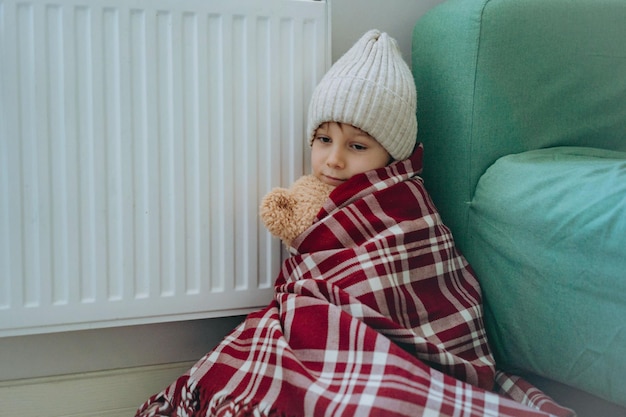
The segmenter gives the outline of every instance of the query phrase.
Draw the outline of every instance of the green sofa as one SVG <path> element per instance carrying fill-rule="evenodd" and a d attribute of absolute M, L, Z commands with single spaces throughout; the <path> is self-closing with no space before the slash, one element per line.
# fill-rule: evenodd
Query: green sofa
<path fill-rule="evenodd" d="M 485 300 L 486 326 L 499 367 L 521 374 L 565 405 L 569 405 L 581 415 L 599 416 L 626 415 L 626 0 L 449 0 L 434 8 L 418 20 L 413 31 L 412 64 L 418 95 L 418 140 L 425 145 L 424 181 L 445 223 L 451 228 L 458 246 L 473 267 L 481 283 Z"/>

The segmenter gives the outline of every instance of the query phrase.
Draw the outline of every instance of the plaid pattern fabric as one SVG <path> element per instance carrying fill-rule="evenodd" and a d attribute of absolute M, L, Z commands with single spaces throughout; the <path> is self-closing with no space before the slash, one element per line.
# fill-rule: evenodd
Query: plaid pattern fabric
<path fill-rule="evenodd" d="M 544 396 L 537 403 L 532 400 L 534 388 L 500 373 L 499 386 L 509 399 L 492 392 L 496 379 L 496 371 L 483 326 L 480 288 L 468 264 L 456 250 L 450 232 L 442 223 L 419 178 L 422 150 L 421 145 L 410 159 L 356 177 L 334 190 L 313 226 L 292 242 L 292 257 L 286 260 L 275 284 L 275 298 L 267 308 L 252 314 L 217 347 L 164 391 L 152 397 L 138 411 L 137 416 L 271 416 L 396 416 L 437 415 L 498 416 L 545 415 L 540 408 L 558 415 L 570 415 L 570 411 L 562 408 Z M 529 393 L 528 402 L 519 393 Z"/>

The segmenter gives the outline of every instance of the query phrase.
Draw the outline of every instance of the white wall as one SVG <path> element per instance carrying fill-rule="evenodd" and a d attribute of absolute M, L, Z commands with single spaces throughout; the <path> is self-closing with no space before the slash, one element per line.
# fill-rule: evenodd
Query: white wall
<path fill-rule="evenodd" d="M 29 336 L 24 336 L 0 339 L 0 381 L 7 380 L 109 369 L 194 360 L 210 349 L 231 329 L 241 321 L 242 317 L 201 320 L 191 322 L 173 323 Z M 330 0 L 332 28 L 332 57 L 334 62 L 367 30 L 375 28 L 387 32 L 397 40 L 406 60 L 410 65 L 410 48 L 412 28 L 416 20 L 428 10 L 444 0 Z"/>
<path fill-rule="evenodd" d="M 337 60 L 362 34 L 371 29 L 378 29 L 389 34 L 397 40 L 405 60 L 410 66 L 411 38 L 412 30 L 416 20 L 430 9 L 444 0 L 329 0 L 331 5 L 332 33 L 332 57 L 333 61 Z"/>

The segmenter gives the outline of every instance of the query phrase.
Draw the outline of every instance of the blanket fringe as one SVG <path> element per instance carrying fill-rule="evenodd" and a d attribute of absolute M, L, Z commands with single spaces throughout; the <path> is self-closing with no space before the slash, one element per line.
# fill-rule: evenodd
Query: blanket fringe
<path fill-rule="evenodd" d="M 245 399 L 236 398 L 230 395 L 226 391 L 221 391 L 210 396 L 211 399 L 207 407 L 206 417 L 211 417 L 295 417 L 284 413 L 275 408 L 273 408 L 268 404 L 256 401 L 249 401 Z"/>
<path fill-rule="evenodd" d="M 495 392 L 505 397 L 513 400 L 522 404 L 557 417 L 576 417 L 576 413 L 570 409 L 559 405 L 550 397 L 519 376 L 509 374 L 502 371 L 497 371 L 495 378 Z"/>

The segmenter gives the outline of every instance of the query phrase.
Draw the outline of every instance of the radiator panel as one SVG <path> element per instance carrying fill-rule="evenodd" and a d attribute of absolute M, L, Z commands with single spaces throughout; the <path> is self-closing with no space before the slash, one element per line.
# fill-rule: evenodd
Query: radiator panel
<path fill-rule="evenodd" d="M 0 196 L 0 336 L 238 314 L 268 304 L 281 260 L 281 244 L 267 233 L 258 220 L 258 202 L 271 187 L 288 184 L 309 169 L 305 155 L 304 130 L 306 107 L 312 90 L 329 65 L 328 28 L 326 2 L 289 0 L 159 1 L 151 2 L 102 0 L 85 3 L 0 1 Z"/>

